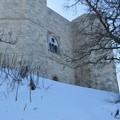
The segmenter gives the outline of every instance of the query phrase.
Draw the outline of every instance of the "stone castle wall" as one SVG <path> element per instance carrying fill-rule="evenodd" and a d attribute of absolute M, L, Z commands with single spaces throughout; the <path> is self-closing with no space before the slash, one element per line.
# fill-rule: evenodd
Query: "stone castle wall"
<path fill-rule="evenodd" d="M 49 8 L 48 8 L 46 4 L 46 0 L 1 0 L 0 9 L 0 29 L 2 34 L 3 30 L 5 34 L 3 38 L 7 40 L 10 38 L 8 32 L 12 33 L 11 35 L 11 39 L 17 39 L 17 43 L 13 45 L 2 43 L 0 45 L 0 51 L 4 52 L 7 47 L 7 52 L 11 54 L 14 53 L 18 54 L 18 56 L 24 55 L 26 60 L 32 60 L 36 62 L 40 65 L 45 68 L 45 73 L 44 77 L 52 79 L 55 75 L 57 77 L 59 81 L 67 83 L 90 87 L 112 91 L 118 91 L 118 89 L 116 81 L 116 76 L 114 72 L 115 70 L 114 64 L 109 65 L 110 69 L 107 73 L 105 72 L 107 68 L 100 70 L 96 69 L 92 69 L 88 66 L 76 69 L 74 69 L 74 64 L 66 61 L 66 55 L 71 57 L 75 56 L 73 50 L 82 44 L 83 39 L 86 40 L 88 39 L 83 36 L 82 37 L 79 33 L 76 37 L 76 33 L 79 31 L 79 27 L 77 24 L 78 20 L 72 22 L 72 23 L 67 20 Z M 57 39 L 59 44 L 59 54 L 54 53 L 49 50 L 49 43 L 48 39 L 50 34 L 54 35 Z M 109 72 L 113 73 L 111 78 L 106 82 L 107 77 Z M 103 78 L 103 74 L 106 76 L 104 80 Z M 96 83 L 97 81 L 97 85 L 95 85 Z M 113 85 L 113 87 L 110 86 Z M 6 38 L 7 35 L 7 39 Z"/>
<path fill-rule="evenodd" d="M 0 22 L 0 27 L 3 32 L 4 29 L 5 34 L 8 34 L 10 32 L 12 33 L 12 39 L 17 39 L 17 43 L 13 45 L 8 44 L 4 43 L 1 43 L 0 48 L 1 51 L 5 51 L 7 47 L 7 53 L 14 54 L 14 53 L 18 55 L 19 59 L 20 59 L 23 54 L 24 58 L 29 61 L 29 60 L 33 60 L 42 66 L 42 68 L 45 67 L 46 75 L 43 75 L 46 77 L 52 79 L 52 77 L 57 76 L 59 81 L 63 81 L 62 82 L 74 84 L 74 69 L 72 65 L 68 65 L 63 58 L 63 54 L 64 50 L 67 54 L 67 52 L 72 55 L 69 51 L 70 51 L 73 46 L 72 45 L 71 28 L 70 30 L 71 25 L 70 22 L 60 16 L 53 11 L 48 8 L 47 8 L 45 0 L 40 2 L 39 0 L 34 1 L 34 0 L 28 1 L 30 0 L 23 0 L 21 1 L 15 0 L 9 1 L 2 1 L 1 3 L 0 10 L 3 12 L 0 12 L 1 21 Z M 60 53 L 59 55 L 52 53 L 48 50 L 49 46 L 48 45 L 48 31 L 49 31 L 60 37 L 60 42 L 59 40 L 60 46 Z M 9 40 L 9 36 L 7 35 L 7 36 Z M 9 7 L 6 6 L 8 5 Z"/>
<path fill-rule="evenodd" d="M 84 64 L 84 62 L 89 62 L 89 60 L 92 60 L 96 62 L 100 57 L 101 56 L 106 54 L 104 50 L 104 53 L 103 53 L 96 51 L 98 52 L 91 52 L 90 56 L 86 57 L 83 59 L 79 61 L 80 62 L 75 64 L 80 64 L 81 61 L 81 63 L 80 67 L 76 68 L 75 71 L 75 76 L 76 84 L 83 86 L 91 87 L 94 88 L 101 89 L 109 91 L 113 90 L 111 91 L 118 91 L 118 85 L 117 81 L 116 72 L 115 62 L 113 61 L 108 62 L 101 64 L 98 63 L 94 65 L 95 64 Z M 90 45 L 90 42 L 94 41 L 94 36 L 91 40 L 89 35 L 85 34 L 87 30 L 90 34 L 91 30 L 90 19 L 87 15 L 83 15 L 77 18 L 73 21 L 73 34 L 75 42 L 74 45 L 77 50 L 77 51 L 85 45 L 86 45 L 85 51 L 86 50 L 90 48 L 88 47 L 86 46 L 89 45 Z M 102 29 L 100 24 L 98 29 L 98 24 L 99 22 L 97 18 L 94 22 L 95 23 L 91 26 L 94 28 L 92 28 L 93 30 Z M 113 55 L 113 51 L 110 51 L 109 55 Z M 78 57 L 79 53 L 78 54 L 78 56 L 76 53 L 76 57 Z M 84 48 L 83 49 L 84 51 Z"/>

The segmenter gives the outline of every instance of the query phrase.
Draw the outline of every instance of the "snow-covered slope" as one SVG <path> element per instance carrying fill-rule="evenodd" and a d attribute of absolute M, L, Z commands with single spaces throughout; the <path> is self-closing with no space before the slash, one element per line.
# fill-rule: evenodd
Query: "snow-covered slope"
<path fill-rule="evenodd" d="M 108 102 L 109 98 L 114 96 L 114 93 L 106 92 L 103 91 L 86 88 L 80 87 L 75 86 L 61 83 L 50 80 L 45 79 L 41 79 L 39 83 L 39 87 L 35 90 L 32 91 L 32 101 L 30 104 L 30 98 L 28 85 L 24 84 L 19 88 L 18 96 L 18 100 L 16 101 L 15 102 L 15 97 L 16 91 L 11 92 L 7 92 L 6 86 L 3 84 L 0 88 L 0 120 L 113 120 L 115 119 L 113 115 L 110 114 L 115 111 L 114 110 L 117 106 Z"/>

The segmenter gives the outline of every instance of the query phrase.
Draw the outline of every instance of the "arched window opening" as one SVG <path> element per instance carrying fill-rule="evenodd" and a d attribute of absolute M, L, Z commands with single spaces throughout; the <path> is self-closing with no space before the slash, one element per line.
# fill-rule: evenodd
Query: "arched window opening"
<path fill-rule="evenodd" d="M 57 40 L 55 37 L 50 35 L 49 38 L 49 50 L 54 53 L 59 54 L 59 48 Z"/>
<path fill-rule="evenodd" d="M 52 80 L 57 81 L 59 80 L 57 76 L 53 76 Z"/>

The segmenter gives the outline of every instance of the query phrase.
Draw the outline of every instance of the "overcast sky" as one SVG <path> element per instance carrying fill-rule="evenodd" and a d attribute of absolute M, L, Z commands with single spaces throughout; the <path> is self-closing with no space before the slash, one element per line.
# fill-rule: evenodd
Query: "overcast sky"
<path fill-rule="evenodd" d="M 64 8 L 64 6 L 66 2 L 66 0 L 58 0 L 60 1 L 56 0 L 47 0 L 47 3 L 48 7 L 49 7 L 64 17 L 69 20 L 70 20 L 70 21 L 83 14 L 84 10 L 84 7 L 80 6 L 79 7 L 78 5 L 79 9 L 78 8 L 76 13 L 75 10 L 71 10 L 67 11 L 69 10 L 66 11 Z"/>

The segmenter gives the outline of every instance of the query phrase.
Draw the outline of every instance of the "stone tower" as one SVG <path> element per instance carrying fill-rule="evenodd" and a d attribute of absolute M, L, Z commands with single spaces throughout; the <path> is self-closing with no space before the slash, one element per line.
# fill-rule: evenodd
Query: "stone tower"
<path fill-rule="evenodd" d="M 3 35 L 2 39 L 7 40 L 12 39 L 10 40 L 16 39 L 17 43 L 12 45 L 5 43 L 0 43 L 0 51 L 4 52 L 7 47 L 7 52 L 10 54 L 17 54 L 19 60 L 19 56 L 24 55 L 26 60 L 30 60 L 34 61 L 38 64 L 41 65 L 41 68 L 44 69 L 44 77 L 71 84 L 73 84 L 89 87 L 100 89 L 102 89 L 110 91 L 118 92 L 118 88 L 116 78 L 116 74 L 112 72 L 115 71 L 115 67 L 112 63 L 110 66 L 111 71 L 105 72 L 108 69 L 106 68 L 102 70 L 103 72 L 100 70 L 95 69 L 91 71 L 91 70 L 88 66 L 85 68 L 81 68 L 75 69 L 74 67 L 74 63 L 70 63 L 66 61 L 66 59 L 65 55 L 72 57 L 74 56 L 73 51 L 75 47 L 79 47 L 75 45 L 79 45 L 82 41 L 78 41 L 77 37 L 81 38 L 81 35 L 75 36 L 75 32 L 80 29 L 78 25 L 76 28 L 76 26 L 79 21 L 79 19 L 75 20 L 76 21 L 71 22 L 67 20 L 49 8 L 47 7 L 46 0 L 1 0 L 0 3 L 0 37 L 4 32 L 4 37 Z M 109 72 L 111 72 L 112 76 L 113 77 L 109 78 Z M 88 86 L 88 83 L 92 81 L 90 80 L 94 81 Z M 105 77 L 104 78 L 101 76 L 105 75 Z M 100 73 L 101 72 L 100 76 L 98 73 Z M 93 84 L 97 82 L 97 84 Z"/>
<path fill-rule="evenodd" d="M 8 44 L 4 43 L 1 43 L 0 48 L 0 49 L 3 53 L 7 47 L 7 52 L 11 54 L 15 53 L 19 56 L 24 55 L 26 60 L 30 60 L 30 59 L 36 62 L 41 65 L 41 67 L 45 69 L 44 72 L 44 77 L 46 77 L 50 79 L 56 79 L 62 82 L 73 84 L 75 84 L 74 77 L 74 68 L 66 62 L 63 53 L 64 51 L 68 52 L 69 51 L 73 48 L 72 40 L 71 27 L 71 23 L 67 20 L 56 13 L 47 7 L 46 0 L 21 0 L 23 1 L 15 0 L 10 1 L 8 0 L 3 0 L 0 5 L 0 11 L 1 9 L 0 16 L 1 17 L 0 26 L 1 30 L 4 30 L 4 33 L 8 34 L 6 33 L 12 32 L 12 37 L 13 39 L 17 38 L 17 43 L 13 45 Z M 51 38 L 57 38 L 57 41 L 59 45 L 59 53 L 54 53 L 53 51 L 49 50 L 49 40 L 47 40 Z M 72 51 L 68 53 L 72 56 Z"/>
<path fill-rule="evenodd" d="M 18 38 L 16 39 L 20 39 L 19 40 L 17 44 L 16 43 L 17 47 L 15 46 L 16 45 L 12 46 L 5 44 L 11 51 L 12 52 L 16 52 L 16 53 L 21 51 L 21 53 L 24 53 L 31 54 L 31 51 L 35 51 L 34 43 L 37 42 L 34 40 L 37 40 L 38 36 L 43 38 L 45 38 L 41 40 L 46 40 L 45 34 L 46 36 L 46 16 L 47 12 L 46 1 L 44 0 L 20 0 L 22 1 L 16 0 L 2 0 L 0 6 L 0 11 L 1 9 L 0 16 L 0 30 L 3 31 L 4 29 L 4 33 L 12 32 L 12 36 Z M 36 33 L 39 32 L 39 35 Z M 42 41 L 38 41 L 41 42 L 42 44 Z M 32 47 L 27 47 L 30 46 Z M 37 28 L 37 32 L 36 30 Z M 40 44 L 39 42 L 38 44 Z M 18 44 L 20 45 L 17 45 Z"/>
<path fill-rule="evenodd" d="M 103 58 L 100 56 L 107 54 L 105 50 L 104 53 L 99 51 L 93 51 L 95 52 L 91 52 L 91 54 L 85 57 L 86 58 L 81 60 L 81 61 L 78 61 L 79 63 L 75 63 L 78 64 L 82 63 L 81 64 L 81 66 L 75 69 L 75 78 L 76 84 L 83 86 L 85 86 L 100 89 L 108 90 L 108 92 L 111 88 L 114 91 L 118 91 L 118 86 L 116 74 L 116 70 L 115 61 L 106 61 L 102 63 L 102 61 L 99 65 L 99 63 L 91 64 L 87 64 L 88 61 L 89 62 L 94 60 L 95 62 L 101 58 Z M 74 48 L 78 49 L 85 45 L 86 45 L 85 50 L 86 53 L 89 48 L 87 45 L 91 45 L 92 43 L 92 41 L 96 41 L 95 40 L 93 36 L 91 40 L 90 37 L 92 37 L 86 34 L 82 34 L 85 33 L 89 33 L 93 30 L 91 30 L 91 25 L 92 27 L 92 29 L 96 31 L 102 29 L 103 31 L 101 24 L 100 26 L 98 18 L 94 19 L 94 23 L 92 23 L 91 24 L 90 19 L 92 22 L 91 17 L 95 17 L 93 15 L 89 15 L 89 18 L 86 14 L 79 17 L 72 21 L 73 29 Z M 109 55 L 113 56 L 113 52 L 111 49 L 109 52 Z M 95 26 L 99 26 L 99 28 L 97 27 Z M 75 56 L 77 55 L 77 57 L 78 57 L 77 53 Z M 86 64 L 83 63 L 85 62 L 87 63 Z M 95 32 L 94 33 L 95 35 Z M 91 41 L 91 44 L 90 43 Z M 84 51 L 84 48 L 83 49 Z"/>

